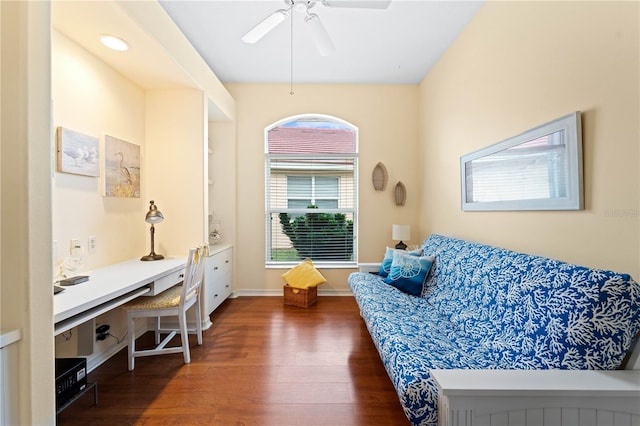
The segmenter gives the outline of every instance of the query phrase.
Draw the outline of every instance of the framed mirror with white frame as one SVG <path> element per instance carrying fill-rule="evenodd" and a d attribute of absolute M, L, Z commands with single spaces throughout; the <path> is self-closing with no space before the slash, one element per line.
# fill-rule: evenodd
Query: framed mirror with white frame
<path fill-rule="evenodd" d="M 532 210 L 580 210 L 584 208 L 583 193 L 583 176 L 581 112 L 574 112 L 526 131 L 519 135 L 461 157 L 461 201 L 463 211 Z"/>

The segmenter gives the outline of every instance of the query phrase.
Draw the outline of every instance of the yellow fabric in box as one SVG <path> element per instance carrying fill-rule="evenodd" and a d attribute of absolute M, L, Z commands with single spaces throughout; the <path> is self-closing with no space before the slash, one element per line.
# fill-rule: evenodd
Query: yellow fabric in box
<path fill-rule="evenodd" d="M 288 285 L 292 287 L 305 289 L 310 287 L 314 287 L 327 281 L 318 270 L 314 266 L 310 259 L 307 259 L 302 262 L 282 275 L 282 277 Z"/>

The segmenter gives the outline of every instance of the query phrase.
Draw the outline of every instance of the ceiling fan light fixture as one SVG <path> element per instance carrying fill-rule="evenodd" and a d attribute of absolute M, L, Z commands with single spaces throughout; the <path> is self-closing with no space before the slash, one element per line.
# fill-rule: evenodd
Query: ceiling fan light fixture
<path fill-rule="evenodd" d="M 241 39 L 244 43 L 254 44 L 280 24 L 290 15 L 290 9 L 279 9 L 268 16 L 245 34 Z"/>
<path fill-rule="evenodd" d="M 319 18 L 316 14 L 308 14 L 305 18 L 305 23 L 309 26 L 313 40 L 321 56 L 328 56 L 335 52 L 335 47 L 328 33 Z"/>
<path fill-rule="evenodd" d="M 298 0 L 300 1 L 294 1 L 293 3 L 293 7 L 295 11 L 299 13 L 303 13 L 307 11 L 309 7 L 309 3 L 306 1 L 302 1 Z"/>

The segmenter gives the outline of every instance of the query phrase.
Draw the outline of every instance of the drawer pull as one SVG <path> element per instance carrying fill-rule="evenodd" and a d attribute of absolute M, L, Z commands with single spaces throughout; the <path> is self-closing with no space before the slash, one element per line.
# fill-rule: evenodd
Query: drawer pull
<path fill-rule="evenodd" d="M 184 277 L 184 273 L 181 273 L 179 276 L 179 278 L 183 279 Z"/>
<path fill-rule="evenodd" d="M 228 264 L 229 262 L 229 260 L 225 260 L 225 263 Z"/>
<path fill-rule="evenodd" d="M 214 271 L 219 269 L 216 265 L 214 268 Z"/>

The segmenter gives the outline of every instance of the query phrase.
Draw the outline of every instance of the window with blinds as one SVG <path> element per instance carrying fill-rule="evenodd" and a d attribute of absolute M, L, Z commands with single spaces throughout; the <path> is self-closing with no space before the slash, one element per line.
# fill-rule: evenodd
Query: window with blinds
<path fill-rule="evenodd" d="M 334 117 L 315 115 L 305 115 L 286 119 L 266 129 L 265 155 L 266 233 L 266 264 L 284 266 L 297 263 L 309 257 L 315 264 L 350 265 L 357 263 L 357 248 L 355 231 L 357 227 L 357 128 Z"/>

